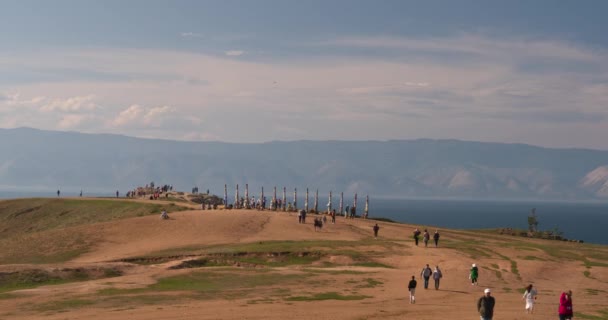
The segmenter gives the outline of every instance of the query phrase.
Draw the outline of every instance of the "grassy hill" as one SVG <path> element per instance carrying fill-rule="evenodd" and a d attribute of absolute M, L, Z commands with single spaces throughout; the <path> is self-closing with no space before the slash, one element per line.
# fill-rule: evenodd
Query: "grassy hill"
<path fill-rule="evenodd" d="M 86 228 L 78 228 L 105 222 L 150 215 L 158 215 L 164 208 L 168 213 L 189 209 L 171 202 L 140 203 L 135 201 L 107 199 L 71 199 L 38 198 L 34 199 L 20 199 L 0 201 L 0 245 L 5 248 L 0 253 L 0 264 L 9 263 L 37 263 L 64 262 L 86 252 L 96 239 L 87 236 Z"/>
<path fill-rule="evenodd" d="M 562 290 L 572 289 L 576 293 L 575 310 L 577 319 L 606 319 L 608 312 L 604 299 L 608 291 L 608 246 L 525 238 L 477 230 L 441 230 L 440 247 L 415 246 L 409 235 L 415 226 L 390 222 L 339 218 L 336 224 L 326 224 L 322 230 L 314 231 L 311 220 L 299 225 L 295 214 L 252 210 L 186 210 L 197 206 L 184 202 L 160 202 L 107 199 L 23 199 L 0 201 L 0 319 L 64 318 L 167 319 L 179 314 L 185 318 L 210 319 L 277 319 L 287 317 L 295 319 L 443 319 L 447 313 L 454 319 L 475 318 L 474 301 L 485 287 L 490 287 L 500 303 L 495 315 L 501 319 L 523 319 L 522 288 L 533 282 L 540 292 L 536 318 L 555 318 L 557 298 Z M 421 267 L 427 264 L 441 266 L 444 276 L 440 290 L 424 290 L 419 276 Z M 413 275 L 419 279 L 418 303 L 414 306 L 407 304 L 406 282 Z M 471 286 L 467 277 L 471 263 L 479 264 L 481 287 Z M 165 207 L 171 214 L 171 220 L 159 220 L 156 215 Z M 377 222 L 381 226 L 379 239 L 373 239 L 371 226 Z"/>

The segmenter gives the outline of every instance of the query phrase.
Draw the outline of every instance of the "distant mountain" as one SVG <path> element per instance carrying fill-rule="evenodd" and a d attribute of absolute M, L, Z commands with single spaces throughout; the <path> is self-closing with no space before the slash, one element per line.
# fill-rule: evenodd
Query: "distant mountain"
<path fill-rule="evenodd" d="M 210 142 L 189 142 L 135 138 L 117 135 L 46 131 L 26 128 L 0 130 L 0 190 L 77 190 L 110 192 L 117 189 L 124 191 L 153 181 L 158 184 L 171 184 L 180 190 L 188 191 L 195 186 L 202 190 L 210 189 L 212 193 L 222 194 L 224 184 L 228 184 L 231 193 L 237 183 L 243 188 L 245 183 L 249 184 L 251 193 L 259 195 L 261 185 L 269 195 L 275 185 L 280 189 L 285 185 L 291 194 L 295 186 L 302 195 L 305 188 L 318 189 L 325 198 L 328 191 L 364 194 L 389 197 L 487 198 L 504 199 L 510 198 L 545 199 L 608 199 L 608 151 L 581 149 L 550 149 L 521 144 L 484 143 L 451 140 L 349 141 L 302 141 L 249 144 Z"/>

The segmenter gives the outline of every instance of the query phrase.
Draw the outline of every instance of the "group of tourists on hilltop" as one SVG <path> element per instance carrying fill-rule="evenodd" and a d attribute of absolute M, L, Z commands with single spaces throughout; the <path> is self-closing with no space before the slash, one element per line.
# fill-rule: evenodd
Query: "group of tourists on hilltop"
<path fill-rule="evenodd" d="M 424 229 L 424 233 L 422 233 L 417 227 L 413 232 L 413 238 L 416 246 L 418 246 L 420 238 L 420 235 L 423 234 L 423 240 L 425 247 L 428 247 L 428 243 L 430 239 L 430 235 L 427 229 Z M 435 232 L 433 236 L 434 244 L 435 242 L 435 247 L 439 247 L 438 246 L 440 235 L 437 229 Z"/>

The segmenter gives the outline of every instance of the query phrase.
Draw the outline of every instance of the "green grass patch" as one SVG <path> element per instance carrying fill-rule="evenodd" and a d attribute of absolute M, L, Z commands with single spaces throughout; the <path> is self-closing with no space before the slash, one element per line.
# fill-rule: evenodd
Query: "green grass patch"
<path fill-rule="evenodd" d="M 95 301 L 91 300 L 81 299 L 68 299 L 66 300 L 60 300 L 39 304 L 36 305 L 32 308 L 36 311 L 41 312 L 59 312 L 81 308 L 95 304 Z"/>
<path fill-rule="evenodd" d="M 138 294 L 157 292 L 176 291 L 191 291 L 195 293 L 213 293 L 227 290 L 244 289 L 252 289 L 258 287 L 264 287 L 282 284 L 286 285 L 300 282 L 311 276 L 307 274 L 280 274 L 272 272 L 253 270 L 244 270 L 238 273 L 230 272 L 195 272 L 188 274 L 158 279 L 158 282 L 147 287 L 135 289 L 120 289 L 112 288 L 100 290 L 99 294 L 108 296 L 115 295 Z"/>
<path fill-rule="evenodd" d="M 493 262 L 490 266 L 494 269 L 499 269 L 499 265 L 494 263 Z"/>
<path fill-rule="evenodd" d="M 589 270 L 585 270 L 583 273 L 584 276 L 588 278 L 592 278 L 591 276 L 591 272 Z"/>
<path fill-rule="evenodd" d="M 0 202 L 0 223 L 3 227 L 0 231 L 0 236 L 5 238 L 17 235 L 39 232 L 49 230 L 121 219 L 153 214 L 159 214 L 164 209 L 170 212 L 190 209 L 173 205 L 152 203 L 149 204 L 124 200 L 109 200 L 97 199 L 93 200 L 81 199 L 33 198 L 35 199 L 21 199 L 9 200 Z"/>
<path fill-rule="evenodd" d="M 487 267 L 483 266 L 482 269 L 484 269 L 494 273 L 497 279 L 502 280 L 503 280 L 502 273 L 500 270 L 491 269 Z M 498 267 L 498 265 L 495 266 Z"/>
<path fill-rule="evenodd" d="M 518 280 L 521 280 L 521 276 L 520 276 L 516 261 L 510 260 L 511 266 L 511 272 L 516 275 Z"/>
<path fill-rule="evenodd" d="M 0 293 L 18 290 L 33 288 L 46 285 L 55 285 L 73 282 L 86 281 L 93 279 L 90 275 L 91 270 L 81 269 L 82 268 L 70 269 L 66 268 L 61 270 L 50 272 L 36 269 L 10 273 L 0 273 Z M 109 268 L 102 269 L 103 277 L 114 277 L 122 274 L 120 271 Z M 98 276 L 93 277 L 96 279 L 101 278 Z M 95 270 L 93 271 L 96 273 L 101 270 Z"/>
<path fill-rule="evenodd" d="M 491 256 L 487 251 L 487 249 L 482 246 L 486 242 L 470 239 L 459 241 L 458 240 L 448 241 L 444 241 L 444 247 L 458 251 L 463 253 L 469 256 L 470 258 L 475 259 L 483 257 L 490 258 Z"/>
<path fill-rule="evenodd" d="M 607 291 L 603 290 L 587 288 L 587 289 L 584 290 L 590 295 L 599 295 L 600 293 L 605 294 L 606 292 Z"/>
<path fill-rule="evenodd" d="M 374 259 L 390 253 L 393 247 L 398 249 L 399 245 L 391 242 L 347 241 L 332 241 L 321 240 L 317 241 L 271 241 L 240 244 L 205 246 L 189 246 L 154 252 L 147 255 L 125 259 L 124 261 L 140 264 L 153 264 L 162 263 L 186 256 L 193 255 L 203 255 L 201 259 L 214 260 L 229 260 L 255 264 L 273 266 L 304 265 L 317 261 L 319 256 L 330 255 L 340 255 L 349 257 L 362 266 L 392 268 L 389 266 L 374 262 Z M 366 251 L 356 250 L 369 245 L 381 246 L 386 249 L 380 252 L 376 251 Z M 336 265 L 327 262 L 325 267 L 332 267 Z"/>
<path fill-rule="evenodd" d="M 0 300 L 5 300 L 17 298 L 19 297 L 18 295 L 7 293 L 0 293 Z"/>
<path fill-rule="evenodd" d="M 336 292 L 327 292 L 325 293 L 320 293 L 309 296 L 293 296 L 284 299 L 287 301 L 310 301 L 331 300 L 362 300 L 367 298 L 371 298 L 371 296 L 359 295 L 342 295 Z"/>
<path fill-rule="evenodd" d="M 608 267 L 608 263 L 597 262 L 584 259 L 584 264 L 587 268 L 594 267 Z"/>
<path fill-rule="evenodd" d="M 608 310 L 604 309 L 605 310 L 599 310 L 597 315 L 586 314 L 584 313 L 574 311 L 574 318 L 577 319 L 597 320 L 603 320 L 608 319 Z"/>
<path fill-rule="evenodd" d="M 352 270 L 328 270 L 308 268 L 306 270 L 308 273 L 319 274 L 342 275 L 357 275 L 370 274 L 371 272 L 358 271 Z"/>
<path fill-rule="evenodd" d="M 352 265 L 354 266 L 363 267 L 382 268 L 386 268 L 393 269 L 393 267 L 381 263 L 375 262 L 357 262 Z"/>
<path fill-rule="evenodd" d="M 547 261 L 546 259 L 540 258 L 536 256 L 535 256 L 527 255 L 529 256 L 520 257 L 524 260 L 532 260 L 543 261 Z"/>
<path fill-rule="evenodd" d="M 371 278 L 367 278 L 363 280 L 364 284 L 362 284 L 355 287 L 358 288 L 374 288 L 378 286 L 383 284 L 383 282 L 375 280 L 376 279 Z"/>
<path fill-rule="evenodd" d="M 41 270 L 29 270 L 24 272 L 14 273 L 8 273 L 0 275 L 0 293 L 18 290 L 34 288 L 40 286 L 66 283 L 67 281 L 58 276 L 55 276 Z"/>

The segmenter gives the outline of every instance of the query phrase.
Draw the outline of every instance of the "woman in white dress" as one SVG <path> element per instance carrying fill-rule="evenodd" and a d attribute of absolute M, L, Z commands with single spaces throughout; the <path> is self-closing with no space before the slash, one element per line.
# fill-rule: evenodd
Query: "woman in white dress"
<path fill-rule="evenodd" d="M 534 305 L 534 303 L 537 297 L 537 292 L 535 288 L 534 289 L 532 284 L 531 284 L 527 286 L 523 296 L 523 298 L 526 302 L 525 309 L 526 309 L 526 313 L 530 313 L 529 314 L 533 313 Z"/>

